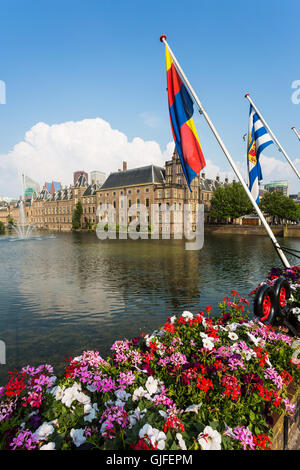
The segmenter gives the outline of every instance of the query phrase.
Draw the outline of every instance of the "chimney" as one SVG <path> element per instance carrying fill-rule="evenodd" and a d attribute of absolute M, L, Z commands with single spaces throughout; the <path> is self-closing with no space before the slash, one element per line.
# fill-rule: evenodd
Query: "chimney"
<path fill-rule="evenodd" d="M 127 171 L 127 162 L 125 161 L 123 161 L 123 171 Z"/>

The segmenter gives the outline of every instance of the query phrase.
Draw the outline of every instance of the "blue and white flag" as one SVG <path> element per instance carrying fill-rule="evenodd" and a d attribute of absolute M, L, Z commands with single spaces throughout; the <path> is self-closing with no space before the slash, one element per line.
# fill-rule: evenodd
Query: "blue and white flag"
<path fill-rule="evenodd" d="M 257 204 L 259 203 L 259 184 L 262 179 L 262 173 L 260 164 L 259 159 L 261 152 L 269 145 L 273 143 L 273 142 L 264 126 L 254 108 L 250 105 L 248 136 L 247 157 L 248 168 L 249 176 L 249 189 L 253 197 Z"/>

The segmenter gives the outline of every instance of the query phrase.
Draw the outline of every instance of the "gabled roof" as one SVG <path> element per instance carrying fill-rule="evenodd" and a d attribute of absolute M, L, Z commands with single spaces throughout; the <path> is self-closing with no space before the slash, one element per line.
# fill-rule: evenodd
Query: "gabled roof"
<path fill-rule="evenodd" d="M 226 185 L 226 183 L 216 180 L 217 179 L 200 178 L 199 184 L 200 190 L 210 191 L 214 191 L 220 186 Z"/>
<path fill-rule="evenodd" d="M 101 188 L 101 185 L 99 185 L 95 183 L 96 184 L 89 185 L 83 194 L 83 196 L 90 196 L 95 195 L 96 191 Z"/>
<path fill-rule="evenodd" d="M 141 167 L 124 171 L 115 172 L 110 174 L 104 183 L 101 187 L 101 191 L 103 189 L 131 186 L 142 184 L 153 183 L 163 183 L 165 180 L 165 169 L 154 165 L 148 165 L 150 166 Z"/>

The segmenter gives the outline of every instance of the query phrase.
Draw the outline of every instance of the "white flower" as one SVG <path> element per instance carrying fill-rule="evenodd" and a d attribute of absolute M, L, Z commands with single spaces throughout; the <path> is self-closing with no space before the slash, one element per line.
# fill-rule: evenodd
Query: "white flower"
<path fill-rule="evenodd" d="M 187 448 L 184 440 L 183 439 L 181 434 L 179 433 L 177 433 L 176 435 L 177 441 L 178 439 L 179 446 L 181 450 L 187 450 Z"/>
<path fill-rule="evenodd" d="M 198 414 L 198 412 L 201 406 L 202 406 L 202 402 L 198 404 L 194 404 L 190 405 L 187 409 L 186 407 L 185 413 L 190 412 L 196 412 L 194 413 Z"/>
<path fill-rule="evenodd" d="M 201 446 L 202 450 L 221 450 L 221 436 L 219 432 L 213 429 L 209 426 L 206 426 L 202 433 L 198 435 L 197 439 L 200 446 Z"/>
<path fill-rule="evenodd" d="M 231 331 L 228 335 L 229 338 L 234 341 L 238 340 L 238 335 L 232 332 Z"/>
<path fill-rule="evenodd" d="M 159 414 L 165 419 L 168 417 L 168 413 L 164 412 L 166 411 L 160 410 L 159 409 Z"/>
<path fill-rule="evenodd" d="M 298 315 L 300 314 L 300 308 L 298 307 L 296 307 L 291 310 L 293 314 Z"/>
<path fill-rule="evenodd" d="M 126 391 L 122 389 L 120 389 L 114 392 L 116 397 L 120 400 L 124 401 L 122 402 L 127 402 L 128 398 L 129 399 L 131 395 L 130 393 L 126 393 Z"/>
<path fill-rule="evenodd" d="M 146 390 L 142 387 L 140 386 L 139 388 L 135 389 L 132 396 L 132 400 L 134 401 L 139 400 L 145 397 L 150 397 L 150 396 Z"/>
<path fill-rule="evenodd" d="M 91 401 L 90 397 L 84 393 L 83 392 L 79 392 L 77 391 L 74 396 L 76 401 L 77 400 L 80 403 L 85 405 L 90 403 Z"/>
<path fill-rule="evenodd" d="M 260 339 L 255 337 L 255 336 L 248 332 L 247 333 L 248 336 L 255 345 L 257 347 L 259 345 Z"/>
<path fill-rule="evenodd" d="M 71 363 L 76 362 L 81 362 L 82 358 L 82 354 L 81 356 L 74 357 L 71 362 Z"/>
<path fill-rule="evenodd" d="M 61 400 L 63 396 L 64 390 L 65 387 L 61 388 L 60 386 L 55 386 L 48 392 L 50 393 L 54 396 L 56 400 Z"/>
<path fill-rule="evenodd" d="M 116 406 L 120 407 L 124 407 L 126 403 L 123 401 L 119 399 L 115 401 L 114 404 Z"/>
<path fill-rule="evenodd" d="M 182 317 L 188 320 L 192 320 L 193 318 L 193 313 L 192 313 L 188 311 L 184 311 L 182 314 Z"/>
<path fill-rule="evenodd" d="M 64 390 L 64 393 L 62 398 L 61 399 L 62 403 L 66 405 L 64 406 L 70 407 L 74 400 L 77 400 L 77 398 L 85 400 L 77 393 L 81 391 L 81 385 L 75 382 L 72 386 Z"/>
<path fill-rule="evenodd" d="M 55 450 L 55 444 L 54 442 L 50 442 L 46 444 L 42 446 L 41 446 L 39 450 Z"/>
<path fill-rule="evenodd" d="M 152 395 L 158 392 L 159 390 L 158 386 L 158 382 L 157 380 L 152 377 L 154 376 L 149 376 L 146 382 L 145 386 L 150 395 Z"/>
<path fill-rule="evenodd" d="M 228 324 L 226 327 L 226 329 L 230 330 L 231 331 L 235 331 L 240 325 L 237 323 L 230 323 L 232 324 Z"/>
<path fill-rule="evenodd" d="M 175 321 L 177 317 L 176 316 L 172 316 L 170 319 L 170 323 L 173 324 Z"/>
<path fill-rule="evenodd" d="M 129 423 L 130 421 L 129 429 L 131 429 L 136 423 L 138 421 L 143 418 L 146 413 L 146 409 L 142 410 L 138 407 L 133 411 L 129 412 Z"/>
<path fill-rule="evenodd" d="M 84 421 L 92 422 L 97 416 L 98 407 L 97 403 L 95 403 L 92 405 L 89 403 L 84 405 Z"/>
<path fill-rule="evenodd" d="M 140 429 L 139 434 L 140 439 L 141 439 L 146 436 L 147 436 L 153 446 L 157 445 L 157 449 L 159 450 L 163 450 L 165 446 L 165 443 L 166 437 L 165 433 L 155 428 L 152 428 L 152 426 L 148 424 L 146 424 Z"/>
<path fill-rule="evenodd" d="M 54 432 L 54 428 L 52 424 L 49 422 L 45 422 L 35 431 L 34 436 L 39 440 L 44 440 L 48 438 L 48 436 Z"/>
<path fill-rule="evenodd" d="M 202 340 L 203 346 L 205 349 L 212 350 L 214 347 L 214 343 L 208 338 L 203 338 Z"/>
<path fill-rule="evenodd" d="M 78 447 L 83 444 L 86 440 L 86 438 L 84 435 L 84 429 L 76 429 L 72 428 L 70 432 L 70 435 L 76 447 Z"/>

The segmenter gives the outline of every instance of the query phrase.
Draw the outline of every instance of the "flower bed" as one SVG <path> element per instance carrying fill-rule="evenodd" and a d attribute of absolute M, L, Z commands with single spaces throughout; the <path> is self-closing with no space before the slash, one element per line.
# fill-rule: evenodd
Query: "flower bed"
<path fill-rule="evenodd" d="M 288 396 L 288 385 L 298 386 L 300 377 L 299 363 L 294 354 L 295 340 L 279 327 L 275 329 L 247 316 L 248 301 L 232 291 L 232 297 L 219 302 L 219 316 L 208 306 L 205 311 L 195 314 L 185 311 L 178 319 L 174 316 L 168 319 L 161 329 L 150 335 L 116 341 L 111 348 L 111 356 L 104 360 L 97 351 L 86 351 L 80 356 L 67 361 L 65 373 L 56 378 L 50 365 L 35 367 L 25 366 L 22 370 L 10 372 L 9 383 L 0 388 L 0 449 L 44 450 L 84 448 L 110 450 L 137 449 L 180 450 L 233 449 L 256 450 L 271 448 L 273 419 L 275 413 L 294 417 L 295 407 Z"/>

